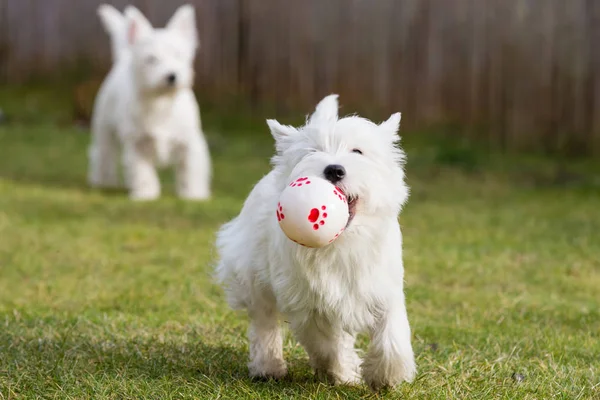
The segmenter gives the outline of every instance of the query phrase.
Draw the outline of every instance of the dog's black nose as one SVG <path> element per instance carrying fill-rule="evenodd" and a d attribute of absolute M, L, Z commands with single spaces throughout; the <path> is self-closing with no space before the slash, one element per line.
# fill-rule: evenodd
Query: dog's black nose
<path fill-rule="evenodd" d="M 166 79 L 169 84 L 172 85 L 176 82 L 176 75 L 173 73 L 172 73 L 168 75 Z"/>
<path fill-rule="evenodd" d="M 344 167 L 340 165 L 334 164 L 336 165 L 328 165 L 324 170 L 324 175 L 327 180 L 334 184 L 342 180 L 346 174 L 346 171 Z"/>

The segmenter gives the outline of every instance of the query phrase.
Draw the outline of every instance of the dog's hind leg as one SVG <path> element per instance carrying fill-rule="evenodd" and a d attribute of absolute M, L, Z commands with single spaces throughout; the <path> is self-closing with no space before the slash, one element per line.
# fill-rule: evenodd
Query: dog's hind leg
<path fill-rule="evenodd" d="M 181 149 L 176 167 L 176 179 L 177 193 L 181 198 L 193 200 L 204 200 L 210 197 L 211 164 L 210 160 L 210 156 L 207 145 L 203 137 L 195 134 L 186 147 Z"/>
<path fill-rule="evenodd" d="M 154 200 L 160 196 L 160 181 L 157 172 L 150 156 L 147 152 L 139 151 L 136 145 L 129 144 L 125 146 L 123 160 L 125 166 L 126 180 L 129 190 L 131 199 L 136 200 Z"/>
<path fill-rule="evenodd" d="M 283 347 L 282 334 L 278 319 L 278 315 L 274 301 L 269 301 L 263 298 L 259 299 L 255 298 L 252 304 L 248 307 L 248 311 L 250 319 L 250 325 L 248 333 L 250 350 L 250 360 L 248 364 L 250 376 L 256 378 L 281 378 L 287 374 L 287 367 L 283 357 Z"/>
<path fill-rule="evenodd" d="M 298 326 L 294 325 L 294 331 L 299 341 L 308 353 L 312 366 L 318 379 L 333 384 L 358 384 L 360 380 L 360 365 L 361 361 L 354 347 L 355 337 L 341 329 L 333 326 L 319 316 L 311 319 Z"/>
<path fill-rule="evenodd" d="M 92 135 L 92 142 L 89 148 L 88 154 L 89 158 L 88 182 L 93 187 L 104 188 L 115 188 L 120 186 L 118 171 L 118 152 L 119 148 L 117 139 L 112 131 L 106 127 L 95 124 Z"/>

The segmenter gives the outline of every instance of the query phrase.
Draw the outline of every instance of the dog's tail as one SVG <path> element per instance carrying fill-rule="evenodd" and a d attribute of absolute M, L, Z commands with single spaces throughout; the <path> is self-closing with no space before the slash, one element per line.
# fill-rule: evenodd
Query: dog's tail
<path fill-rule="evenodd" d="M 97 13 L 105 30 L 108 34 L 111 40 L 112 61 L 115 62 L 121 57 L 124 52 L 128 51 L 127 34 L 127 21 L 125 16 L 112 6 L 107 4 L 102 4 L 97 8 Z"/>

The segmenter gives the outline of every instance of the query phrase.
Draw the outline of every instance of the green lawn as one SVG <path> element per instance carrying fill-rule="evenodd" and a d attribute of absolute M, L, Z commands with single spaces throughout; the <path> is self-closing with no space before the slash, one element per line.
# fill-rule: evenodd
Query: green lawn
<path fill-rule="evenodd" d="M 288 334 L 284 350 L 290 366 L 290 376 L 281 382 L 256 382 L 247 378 L 246 317 L 228 310 L 220 289 L 211 281 L 214 233 L 220 224 L 237 214 L 251 186 L 267 171 L 272 145 L 265 124 L 206 111 L 204 118 L 214 159 L 216 197 L 208 203 L 185 203 L 173 197 L 172 177 L 165 175 L 167 195 L 155 203 L 131 203 L 123 192 L 104 193 L 91 191 L 85 186 L 87 131 L 64 124 L 64 111 L 33 96 L 16 102 L 10 91 L 0 93 L 0 105 L 12 119 L 0 126 L 0 399 L 51 398 L 214 398 L 235 399 L 280 398 L 379 398 L 581 399 L 600 398 L 600 189 L 597 166 L 579 162 L 560 174 L 551 162 L 533 158 L 512 158 L 507 165 L 502 158 L 447 144 L 428 144 L 417 135 L 406 134 L 411 199 L 400 219 L 404 230 L 407 300 L 419 373 L 415 382 L 375 396 L 365 387 L 333 388 L 314 381 L 305 353 Z"/>

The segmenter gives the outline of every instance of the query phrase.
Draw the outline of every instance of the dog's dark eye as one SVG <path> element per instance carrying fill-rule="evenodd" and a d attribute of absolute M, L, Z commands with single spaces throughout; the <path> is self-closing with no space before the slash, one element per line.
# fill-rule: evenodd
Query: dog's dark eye
<path fill-rule="evenodd" d="M 363 154 L 361 150 L 356 148 L 351 151 L 354 153 L 356 153 L 361 155 Z"/>

